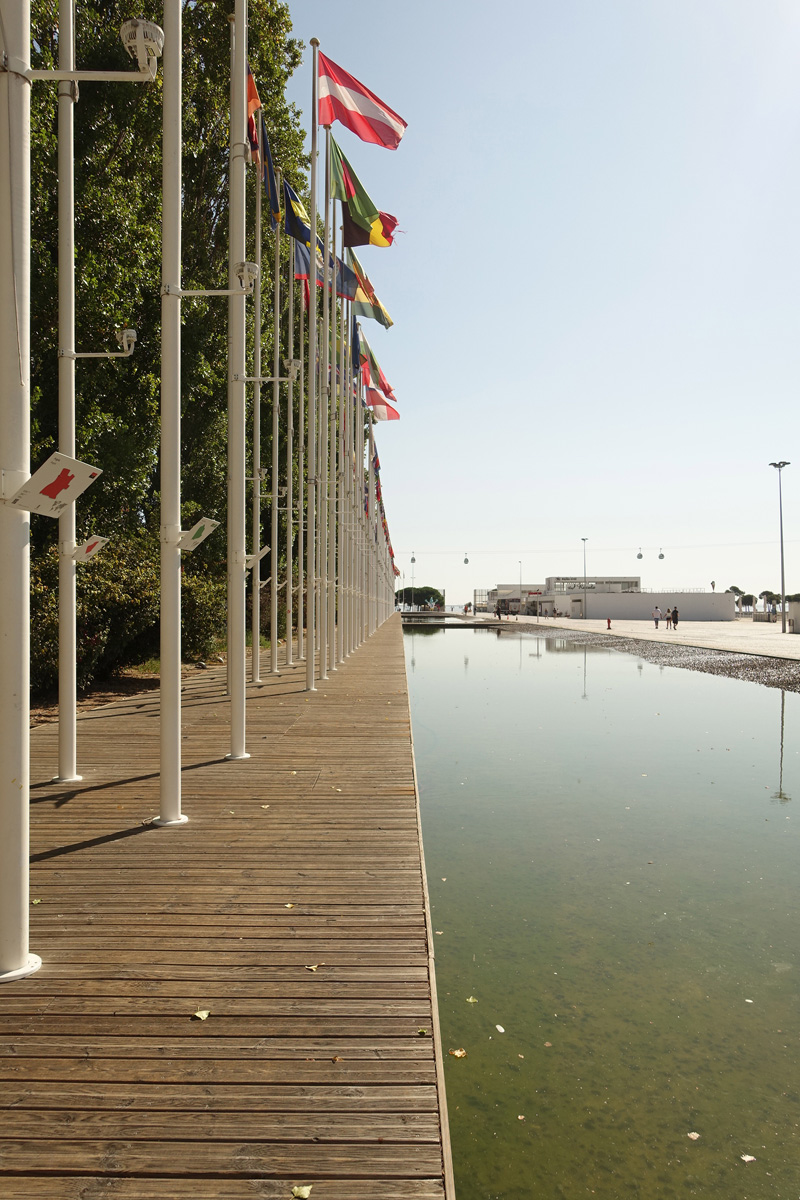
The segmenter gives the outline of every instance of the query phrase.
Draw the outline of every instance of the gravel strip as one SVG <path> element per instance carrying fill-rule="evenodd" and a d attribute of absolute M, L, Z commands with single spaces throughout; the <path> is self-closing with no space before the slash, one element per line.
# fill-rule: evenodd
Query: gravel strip
<path fill-rule="evenodd" d="M 535 636 L 566 639 L 579 644 L 602 646 L 611 650 L 632 654 L 651 663 L 688 669 L 800 693 L 800 661 L 674 644 L 670 645 L 624 637 L 607 637 L 603 635 L 560 628 L 537 628 Z"/>

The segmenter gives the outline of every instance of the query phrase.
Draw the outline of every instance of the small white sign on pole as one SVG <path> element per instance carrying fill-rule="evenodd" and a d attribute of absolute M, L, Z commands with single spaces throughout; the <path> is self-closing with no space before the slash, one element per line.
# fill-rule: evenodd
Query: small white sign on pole
<path fill-rule="evenodd" d="M 102 473 L 101 469 L 59 453 L 54 453 L 29 479 L 8 502 L 12 506 L 27 511 L 58 518 Z"/>
<path fill-rule="evenodd" d="M 94 536 L 75 548 L 70 557 L 78 563 L 86 563 L 106 545 L 109 539 L 104 537 Z"/>
<path fill-rule="evenodd" d="M 209 518 L 202 517 L 190 530 L 182 532 L 178 544 L 180 549 L 186 551 L 194 549 L 197 546 L 219 526 L 219 522 Z"/>

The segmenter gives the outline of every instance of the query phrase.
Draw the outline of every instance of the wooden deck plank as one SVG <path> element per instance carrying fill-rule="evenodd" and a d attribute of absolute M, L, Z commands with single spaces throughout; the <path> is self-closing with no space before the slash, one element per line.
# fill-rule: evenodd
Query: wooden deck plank
<path fill-rule="evenodd" d="M 306 693 L 303 663 L 248 688 L 248 760 L 230 763 L 223 669 L 186 676 L 183 700 L 183 828 L 158 829 L 158 693 L 85 712 L 79 722 L 80 782 L 53 784 L 58 727 L 46 725 L 32 734 L 32 949 L 44 958 L 39 973 L 0 989 L 0 1193 L 5 1199 L 234 1200 L 286 1197 L 295 1184 L 313 1184 L 313 1200 L 453 1200 L 427 904 L 400 622 L 393 618 L 312 694 Z M 199 1009 L 211 1011 L 207 1022 L 192 1019 Z"/>

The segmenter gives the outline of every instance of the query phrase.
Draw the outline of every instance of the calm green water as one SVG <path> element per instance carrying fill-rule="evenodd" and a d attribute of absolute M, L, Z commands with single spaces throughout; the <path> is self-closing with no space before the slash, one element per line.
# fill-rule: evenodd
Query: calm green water
<path fill-rule="evenodd" d="M 646 1197 L 650 1200 L 695 1196 L 733 1200 L 800 1197 L 800 838 L 800 696 L 685 670 L 654 666 L 629 655 L 521 634 L 456 630 L 406 634 L 406 653 L 437 957 L 437 976 L 444 1050 L 465 1048 L 466 1058 L 445 1057 L 450 1123 L 459 1200 Z"/>

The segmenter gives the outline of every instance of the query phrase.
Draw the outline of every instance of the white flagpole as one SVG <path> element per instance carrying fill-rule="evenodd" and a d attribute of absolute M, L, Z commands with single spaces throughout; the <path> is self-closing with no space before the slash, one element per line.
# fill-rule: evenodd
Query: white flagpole
<path fill-rule="evenodd" d="M 371 411 L 368 411 L 368 534 L 368 571 L 367 575 L 368 583 L 368 636 L 375 632 L 376 556 L 377 549 L 376 532 L 376 500 L 375 496 L 374 445 L 373 417 Z"/>
<path fill-rule="evenodd" d="M 166 0 L 164 11 L 162 177 L 161 420 L 161 533 L 160 664 L 160 814 L 155 823 L 167 826 L 184 823 L 187 819 L 181 812 L 181 552 L 178 544 L 181 530 L 180 489 L 181 379 L 181 285 L 182 35 L 182 0 Z"/>
<path fill-rule="evenodd" d="M 345 354 L 348 302 L 343 295 L 340 304 L 338 398 L 338 412 L 339 416 L 337 444 L 338 461 L 337 480 L 338 506 L 338 596 L 337 617 L 338 635 L 336 651 L 336 663 L 344 662 L 345 633 L 346 577 L 344 550 L 346 535 L 345 492 L 345 456 L 344 451 L 346 396 L 346 363 Z M 342 258 L 344 259 L 343 233 L 342 234 Z"/>
<path fill-rule="evenodd" d="M 293 505 L 294 501 L 293 486 L 293 415 L 295 369 L 294 346 L 294 301 L 295 295 L 294 262 L 295 249 L 294 240 L 290 238 L 289 257 L 288 311 L 288 382 L 287 405 L 286 462 L 286 650 L 285 661 L 288 666 L 293 664 Z"/>
<path fill-rule="evenodd" d="M 259 276 L 254 289 L 254 335 L 253 364 L 254 386 L 252 424 L 253 428 L 252 451 L 253 477 L 252 508 L 252 549 L 254 557 L 251 581 L 252 610 L 251 617 L 251 678 L 253 682 L 260 682 L 260 636 L 261 620 L 260 605 L 261 591 L 260 587 L 261 513 L 261 349 L 262 327 L 262 200 L 264 153 L 260 113 L 257 119 L 257 132 L 260 164 L 258 169 L 255 220 L 255 260 L 259 268 Z"/>
<path fill-rule="evenodd" d="M 320 458 L 321 472 L 319 521 L 320 561 L 319 673 L 322 680 L 328 679 L 328 548 L 329 530 L 328 526 L 329 456 L 328 446 L 331 392 L 329 344 L 330 336 L 330 287 L 331 283 L 330 252 L 330 127 L 325 125 L 325 175 L 323 257 L 323 307 L 321 408 L 320 431 Z"/>
<path fill-rule="evenodd" d="M 304 559 L 305 517 L 303 503 L 305 468 L 305 444 L 304 440 L 305 412 L 305 362 L 304 353 L 305 319 L 304 307 L 301 302 L 300 309 L 299 338 L 298 356 L 300 364 L 298 404 L 298 509 L 297 515 L 298 543 L 297 564 L 298 572 L 297 595 L 297 619 L 298 659 L 303 660 L 305 656 L 304 575 Z"/>
<path fill-rule="evenodd" d="M 30 64 L 30 0 L 0 0 L 5 56 L 13 68 L 0 72 L 0 242 L 4 248 L 0 258 L 0 456 L 5 496 L 11 496 L 30 477 L 30 84 L 23 74 Z M 29 649 L 30 645 L 29 572 L 30 515 L 0 502 L 0 754 L 0 817 L 3 833 L 0 842 L 0 982 L 25 977 L 42 966 L 39 957 L 29 953 Z"/>
<path fill-rule="evenodd" d="M 308 442 L 307 519 L 306 541 L 307 614 L 306 690 L 315 691 L 315 616 L 316 564 L 316 382 L 317 378 L 316 355 L 317 340 L 316 317 L 316 253 L 318 100 L 318 57 L 319 39 L 312 38 L 313 57 L 312 74 L 312 113 L 310 183 L 309 326 L 308 352 Z"/>
<path fill-rule="evenodd" d="M 331 200 L 331 242 L 332 272 L 330 302 L 330 347 L 329 394 L 330 398 L 329 437 L 328 537 L 328 654 L 329 670 L 336 670 L 336 560 L 337 538 L 337 399 L 338 389 L 336 368 L 337 364 L 336 348 L 337 318 L 338 263 L 336 255 L 335 201 Z"/>
<path fill-rule="evenodd" d="M 274 295 L 273 318 L 273 373 L 271 471 L 271 492 L 270 575 L 270 671 L 272 675 L 279 674 L 278 659 L 278 615 L 279 563 L 278 532 L 279 470 L 280 372 L 280 226 L 274 231 Z"/>
<path fill-rule="evenodd" d="M 229 334 L 228 340 L 228 585 L 230 638 L 228 647 L 231 711 L 231 747 L 228 759 L 246 758 L 246 655 L 245 610 L 246 587 L 245 456 L 246 295 L 243 287 L 240 294 L 231 294 L 228 299 Z M 244 140 L 247 126 L 246 87 L 247 0 L 235 0 L 234 63 L 231 80 L 229 187 L 229 261 L 228 286 L 232 291 L 240 286 L 235 266 L 246 259 L 245 211 L 246 207 L 246 148 Z"/>
<path fill-rule="evenodd" d="M 63 80 L 58 83 L 58 308 L 59 312 L 58 403 L 58 450 L 71 458 L 75 458 L 75 289 L 74 216 L 74 105 L 77 98 L 77 83 Z M 74 504 L 67 506 L 59 520 L 58 623 L 59 636 L 58 677 L 58 782 L 78 781 L 81 777 L 77 774 L 76 679 L 76 564 L 72 556 L 76 543 L 76 512 Z M 59 70 L 67 72 L 75 71 L 74 49 L 73 0 L 59 0 Z"/>

